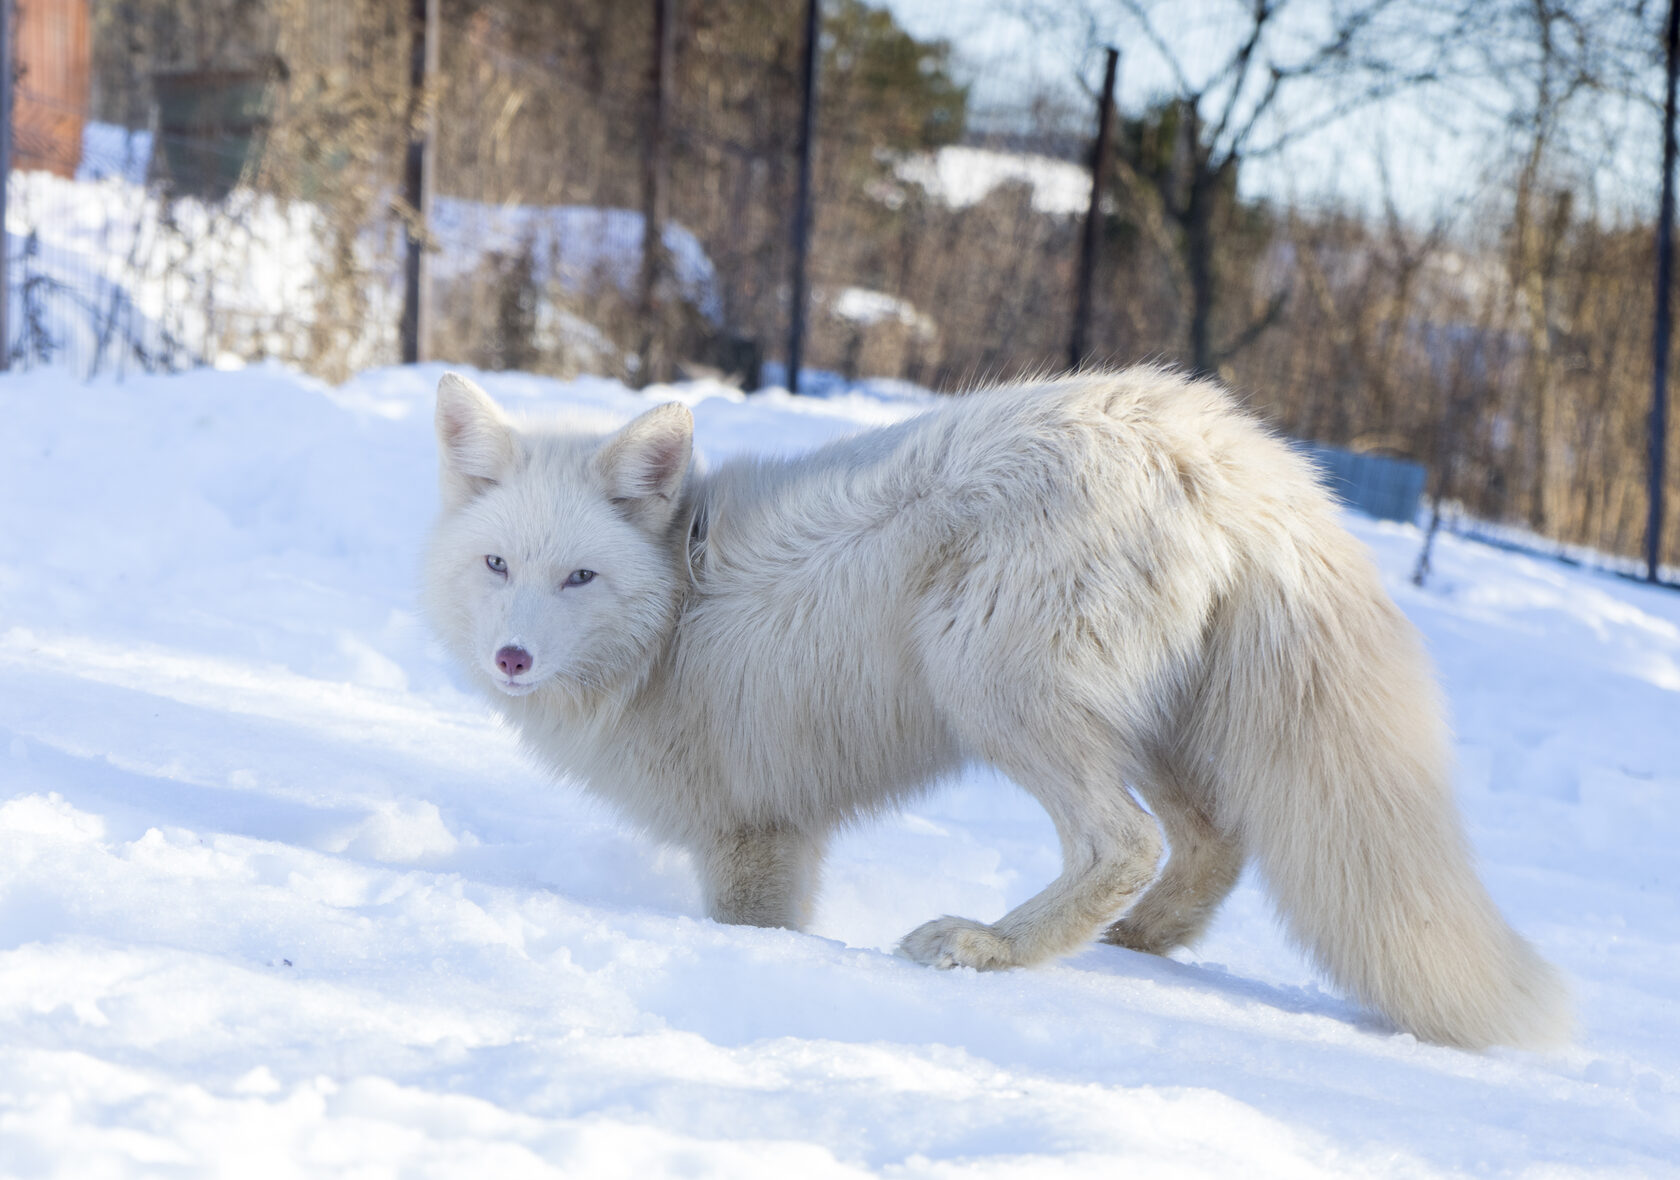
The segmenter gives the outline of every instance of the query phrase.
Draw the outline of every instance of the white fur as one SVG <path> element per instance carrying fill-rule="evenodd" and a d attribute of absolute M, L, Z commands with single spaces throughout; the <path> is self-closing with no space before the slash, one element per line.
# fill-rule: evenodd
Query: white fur
<path fill-rule="evenodd" d="M 1475 875 L 1450 792 L 1447 735 L 1421 646 L 1305 462 L 1234 406 L 1218 386 L 1150 367 L 971 394 L 917 419 L 788 460 L 735 461 L 704 477 L 689 470 L 688 411 L 665 405 L 609 436 L 516 431 L 476 387 L 450 374 L 438 389 L 444 507 L 430 553 L 426 601 L 438 632 L 536 753 L 612 802 L 653 836 L 693 850 L 709 914 L 721 921 L 799 927 L 808 917 L 825 841 L 841 825 L 894 805 L 972 759 L 996 765 L 1044 804 L 1062 840 L 1063 873 L 1042 892 L 991 925 L 947 916 L 910 932 L 900 950 L 925 964 L 1002 968 L 1046 960 L 1094 937 L 1160 954 L 1196 938 L 1252 856 L 1292 934 L 1334 980 L 1402 1028 L 1438 1043 L 1544 1045 L 1566 1038 L 1570 1019 L 1559 978 L 1503 921 Z M 530 671 L 510 679 L 495 663 L 508 644 L 531 653 Z M 597 572 L 588 585 L 563 584 L 579 568 Z M 486 568 L 486 554 L 506 560 L 505 577 Z"/>

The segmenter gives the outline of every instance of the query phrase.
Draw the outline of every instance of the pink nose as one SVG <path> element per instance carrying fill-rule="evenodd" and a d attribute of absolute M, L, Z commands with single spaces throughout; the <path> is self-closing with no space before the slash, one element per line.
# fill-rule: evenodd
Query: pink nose
<path fill-rule="evenodd" d="M 496 654 L 496 665 L 508 677 L 516 677 L 529 670 L 533 662 L 531 655 L 522 648 L 512 645 L 501 648 Z"/>

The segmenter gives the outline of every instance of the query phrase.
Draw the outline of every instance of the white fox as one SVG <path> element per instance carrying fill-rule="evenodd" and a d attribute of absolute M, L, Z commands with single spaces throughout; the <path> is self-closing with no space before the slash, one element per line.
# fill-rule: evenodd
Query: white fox
<path fill-rule="evenodd" d="M 1476 876 L 1451 793 L 1447 733 L 1422 647 L 1305 461 L 1249 417 L 1215 384 L 1147 367 L 974 393 L 915 419 L 788 459 L 734 460 L 705 475 L 691 470 L 692 416 L 679 404 L 656 407 L 612 434 L 515 429 L 482 390 L 453 373 L 439 383 L 437 411 L 443 506 L 427 558 L 426 609 L 447 646 L 548 766 L 585 784 L 653 836 L 692 850 L 708 915 L 723 922 L 799 928 L 809 917 L 825 842 L 838 827 L 894 805 L 972 760 L 992 764 L 1040 800 L 1059 832 L 1064 869 L 1045 890 L 992 923 L 945 916 L 909 932 L 899 950 L 924 964 L 994 969 L 1037 963 L 1102 938 L 1160 954 L 1197 938 L 1251 856 L 1291 934 L 1335 982 L 1407 1032 L 1443 1044 L 1546 1046 L 1567 1039 L 1571 1017 L 1560 978 L 1505 922 Z"/>

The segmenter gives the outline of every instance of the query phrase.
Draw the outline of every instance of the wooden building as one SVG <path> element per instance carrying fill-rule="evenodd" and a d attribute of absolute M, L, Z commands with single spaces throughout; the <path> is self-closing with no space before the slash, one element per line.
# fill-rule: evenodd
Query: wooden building
<path fill-rule="evenodd" d="M 46 170 L 66 178 L 73 176 L 81 160 L 83 131 L 89 103 L 91 51 L 89 0 L 18 0 L 14 27 L 17 74 L 13 129 L 15 170 Z"/>

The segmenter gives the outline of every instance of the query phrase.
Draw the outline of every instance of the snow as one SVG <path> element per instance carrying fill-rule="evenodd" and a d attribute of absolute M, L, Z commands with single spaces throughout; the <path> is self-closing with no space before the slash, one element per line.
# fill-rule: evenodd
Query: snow
<path fill-rule="evenodd" d="M 1041 212 L 1059 215 L 1085 214 L 1089 207 L 1091 186 L 1090 171 L 1081 165 L 1045 156 L 955 145 L 931 153 L 907 156 L 895 168 L 898 179 L 922 186 L 927 192 L 953 208 L 963 208 L 981 201 L 997 186 L 1012 183 L 1030 186 L 1033 207 Z"/>
<path fill-rule="evenodd" d="M 1437 658 L 1459 732 L 1459 791 L 1487 883 L 1510 918 L 1574 979 L 1582 1030 L 1567 1051 L 1470 1054 L 1417 1043 L 1330 992 L 1280 934 L 1258 889 L 1245 880 L 1199 948 L 1164 960 L 1101 946 L 1041 969 L 995 974 L 927 971 L 888 953 L 897 936 L 941 912 L 990 919 L 1037 890 L 1059 867 L 1049 821 L 1014 786 L 976 770 L 909 811 L 840 840 L 811 934 L 723 927 L 704 920 L 685 854 L 649 845 L 570 785 L 545 779 L 457 679 L 415 615 L 416 565 L 437 494 L 429 408 L 439 366 L 368 372 L 339 389 L 263 366 L 81 385 L 50 369 L 0 379 L 0 1174 L 8 1176 L 578 1176 L 857 1177 L 1674 1175 L 1680 1155 L 1680 725 L 1680 595 L 1444 536 L 1429 589 L 1408 585 L 1418 530 L 1349 517 Z M 926 397 L 850 392 L 812 401 L 698 383 L 633 395 L 612 382 L 482 374 L 489 390 L 522 413 L 564 406 L 620 416 L 672 396 L 692 406 L 705 456 L 803 448 L 923 409 Z"/>
<path fill-rule="evenodd" d="M 436 278 L 452 277 L 471 268 L 482 256 L 495 252 L 510 256 L 528 248 L 534 264 L 534 279 L 539 283 L 555 282 L 568 293 L 588 295 L 606 287 L 633 298 L 639 281 L 645 220 L 640 211 L 586 206 L 496 206 L 450 198 L 434 200 L 431 231 L 440 246 L 433 272 Z M 715 323 L 722 323 L 722 302 L 713 265 L 694 233 L 674 222 L 666 222 L 661 236 L 675 292 Z"/>
<path fill-rule="evenodd" d="M 117 125 L 88 121 L 83 128 L 82 156 L 76 171 L 76 180 L 85 182 L 117 177 L 135 185 L 144 185 L 153 150 L 153 133 L 146 129 L 130 129 Z"/>
<path fill-rule="evenodd" d="M 115 164 L 107 135 L 89 136 L 103 154 L 85 158 L 78 178 L 70 181 L 41 171 L 12 174 L 7 225 L 12 258 L 24 260 L 9 271 L 15 308 L 8 321 L 11 348 L 23 351 L 27 363 L 48 362 L 83 376 L 183 366 L 228 355 L 307 355 L 309 323 L 318 302 L 315 266 L 325 236 L 320 209 L 303 201 L 287 203 L 242 187 L 219 203 L 188 197 L 169 199 L 143 184 L 144 162 Z M 401 300 L 393 264 L 368 289 L 370 324 L 395 324 Z M 366 332 L 352 359 L 365 365 L 389 350 L 381 332 Z M 377 242 L 369 236 L 364 263 L 377 268 L 377 255 L 394 258 L 395 237 Z M 32 317 L 26 313 L 29 278 L 39 277 L 41 310 Z M 150 146 L 136 136 L 135 155 Z"/>
<path fill-rule="evenodd" d="M 84 127 L 83 158 L 73 181 L 42 172 L 12 174 L 8 223 L 13 307 L 8 344 L 26 364 L 52 363 L 83 376 L 185 366 L 237 357 L 310 355 L 309 332 L 320 298 L 316 274 L 323 242 L 330 241 L 322 210 L 307 201 L 283 201 L 244 187 L 212 204 L 192 197 L 167 198 L 146 184 L 152 134 L 93 122 Z M 643 216 L 635 210 L 578 206 L 495 205 L 442 197 L 435 199 L 431 227 L 434 282 L 461 279 L 493 255 L 514 256 L 529 247 L 533 281 L 588 300 L 609 291 L 633 299 L 641 267 Z M 368 227 L 358 240 L 359 263 L 368 273 L 366 323 L 386 328 L 363 333 L 351 344 L 347 363 L 360 368 L 395 355 L 394 330 L 401 304 L 401 227 L 393 221 Z M 671 289 L 714 323 L 721 323 L 722 305 L 714 265 L 691 230 L 669 221 L 662 232 Z M 598 328 L 570 312 L 545 306 L 545 329 L 590 355 L 606 358 L 615 351 Z"/>
<path fill-rule="evenodd" d="M 885 322 L 893 322 L 910 329 L 920 336 L 931 337 L 937 334 L 937 325 L 928 317 L 919 312 L 912 303 L 883 292 L 854 286 L 840 289 L 830 300 L 830 310 L 835 317 L 863 328 Z"/>

